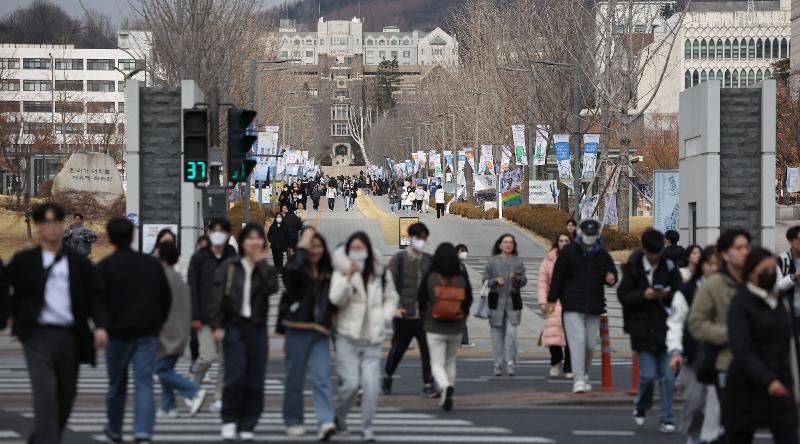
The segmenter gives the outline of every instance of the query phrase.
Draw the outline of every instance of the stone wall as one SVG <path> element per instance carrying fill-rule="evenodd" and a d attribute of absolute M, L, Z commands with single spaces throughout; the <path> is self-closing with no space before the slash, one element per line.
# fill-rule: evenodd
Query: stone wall
<path fill-rule="evenodd" d="M 140 217 L 143 223 L 180 223 L 181 197 L 180 193 L 182 177 L 181 158 L 181 88 L 169 87 L 160 88 L 140 88 L 140 151 L 141 173 L 140 202 Z"/>

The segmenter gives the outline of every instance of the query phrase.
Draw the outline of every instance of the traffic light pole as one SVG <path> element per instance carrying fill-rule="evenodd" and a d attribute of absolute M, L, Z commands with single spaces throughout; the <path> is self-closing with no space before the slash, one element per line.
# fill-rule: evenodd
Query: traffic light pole
<path fill-rule="evenodd" d="M 219 149 L 220 144 L 219 133 L 219 97 L 217 87 L 212 87 L 209 96 L 209 110 L 208 108 L 210 131 L 210 141 L 209 145 L 211 150 Z M 221 187 L 222 185 L 220 181 L 220 165 L 215 165 L 215 162 L 210 165 L 209 171 L 210 177 L 210 187 Z M 214 158 L 210 154 L 209 158 Z"/>

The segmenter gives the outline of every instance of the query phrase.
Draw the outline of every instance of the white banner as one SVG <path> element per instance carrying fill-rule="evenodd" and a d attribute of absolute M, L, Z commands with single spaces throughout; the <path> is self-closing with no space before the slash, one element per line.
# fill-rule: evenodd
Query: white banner
<path fill-rule="evenodd" d="M 567 134 L 559 134 L 553 136 L 554 140 L 555 149 L 559 172 L 559 178 L 567 182 L 571 182 L 574 179 L 572 169 L 570 154 L 570 146 L 569 141 L 571 137 Z"/>
<path fill-rule="evenodd" d="M 258 132 L 257 137 L 256 159 L 257 163 L 252 175 L 253 181 L 265 181 L 267 178 L 268 169 L 275 166 L 275 157 L 262 157 L 268 155 L 276 155 L 278 148 L 278 126 L 269 126 L 266 131 Z M 271 175 L 274 176 L 274 170 Z"/>
<path fill-rule="evenodd" d="M 511 148 L 507 145 L 503 145 L 501 148 L 501 155 L 500 172 L 503 173 L 510 171 L 511 161 L 511 152 L 512 154 Z"/>
<path fill-rule="evenodd" d="M 527 154 L 525 136 L 525 125 L 512 125 L 512 136 L 514 144 L 515 161 L 517 166 L 528 165 L 528 161 Z"/>
<path fill-rule="evenodd" d="M 679 215 L 679 172 L 676 170 L 657 170 L 653 172 L 653 228 L 663 232 L 678 229 Z"/>
<path fill-rule="evenodd" d="M 585 134 L 583 140 L 583 147 L 582 172 L 581 178 L 587 180 L 593 179 L 596 173 L 596 166 L 600 134 Z"/>
<path fill-rule="evenodd" d="M 475 175 L 475 191 L 478 192 L 488 190 L 496 189 L 497 181 L 497 177 L 493 175 Z"/>
<path fill-rule="evenodd" d="M 553 205 L 558 204 L 559 192 L 556 180 L 529 180 L 529 204 L 534 205 Z"/>
<path fill-rule="evenodd" d="M 494 167 L 494 160 L 493 156 L 492 145 L 481 145 L 480 159 L 480 163 L 478 167 L 478 174 L 481 175 L 495 174 Z"/>
<path fill-rule="evenodd" d="M 786 188 L 787 192 L 800 192 L 800 168 L 787 168 L 786 183 Z"/>
<path fill-rule="evenodd" d="M 547 150 L 549 135 L 548 127 L 544 125 L 538 125 L 537 128 L 535 138 L 535 147 L 533 164 L 537 166 L 541 166 L 546 164 Z"/>

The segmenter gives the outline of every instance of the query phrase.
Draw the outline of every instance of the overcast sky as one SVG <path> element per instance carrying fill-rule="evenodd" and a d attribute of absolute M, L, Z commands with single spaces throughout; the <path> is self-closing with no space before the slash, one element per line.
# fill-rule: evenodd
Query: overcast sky
<path fill-rule="evenodd" d="M 107 15 L 111 16 L 116 25 L 121 21 L 121 19 L 131 13 L 129 0 L 50 0 L 54 3 L 60 6 L 72 16 L 82 16 L 82 10 L 81 5 L 91 9 L 96 9 Z M 3 16 L 13 11 L 19 7 L 31 4 L 35 0 L 0 0 L 0 16 Z M 259 0 L 263 7 L 271 6 L 282 3 L 284 0 Z M 130 0 L 134 2 L 137 0 Z"/>

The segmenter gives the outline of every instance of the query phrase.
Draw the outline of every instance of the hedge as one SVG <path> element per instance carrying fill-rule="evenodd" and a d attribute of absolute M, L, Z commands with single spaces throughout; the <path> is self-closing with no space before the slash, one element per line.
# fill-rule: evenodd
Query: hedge
<path fill-rule="evenodd" d="M 277 206 L 274 205 L 267 207 L 251 201 L 250 210 L 250 221 L 267 226 L 277 214 Z M 231 224 L 233 234 L 238 236 L 238 235 L 242 228 L 241 224 L 243 219 L 244 205 L 244 200 L 240 199 L 227 211 L 227 216 Z"/>
<path fill-rule="evenodd" d="M 566 223 L 569 219 L 569 215 L 553 207 L 523 205 L 504 209 L 503 214 L 505 218 L 514 222 L 542 237 L 553 239 L 565 230 Z M 610 251 L 624 250 L 636 248 L 640 245 L 640 239 L 638 235 L 620 232 L 609 227 L 605 227 L 601 236 L 604 246 Z M 497 219 L 498 209 L 483 210 L 471 202 L 458 202 L 450 205 L 450 214 L 456 214 L 471 219 Z"/>

